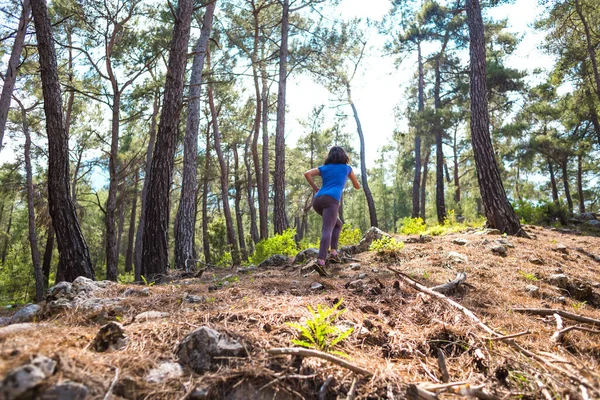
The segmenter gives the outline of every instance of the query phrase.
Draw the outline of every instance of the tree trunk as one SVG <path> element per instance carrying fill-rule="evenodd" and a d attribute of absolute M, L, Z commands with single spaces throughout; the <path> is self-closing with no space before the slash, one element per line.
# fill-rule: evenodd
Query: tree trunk
<path fill-rule="evenodd" d="M 289 0 L 283 0 L 283 5 L 281 27 L 281 42 L 279 54 L 279 79 L 277 103 L 277 118 L 275 140 L 275 158 L 274 181 L 274 208 L 273 217 L 275 234 L 282 234 L 286 228 L 285 201 L 285 124 L 286 92 L 287 70 L 288 46 L 289 20 Z"/>
<path fill-rule="evenodd" d="M 11 205 L 7 227 L 5 234 L 1 256 L 1 264 L 4 265 L 5 263 L 9 245 L 10 241 L 10 232 L 12 227 L 12 223 L 14 207 L 15 202 L 12 198 Z"/>
<path fill-rule="evenodd" d="M 0 95 L 0 152 L 3 147 L 3 139 L 10 106 L 12 93 L 16 82 L 17 72 L 24 43 L 31 10 L 31 5 L 30 0 L 24 0 L 18 27 L 16 33 L 11 54 L 8 63 L 7 71 L 4 77 L 2 91 Z"/>
<path fill-rule="evenodd" d="M 550 176 L 551 184 L 552 198 L 554 203 L 558 206 L 560 206 L 559 195 L 558 197 L 558 192 L 555 175 L 552 162 L 549 157 L 546 157 L 546 159 Z"/>
<path fill-rule="evenodd" d="M 117 260 L 119 259 L 119 255 L 123 253 L 122 250 L 122 237 L 124 229 L 125 213 L 125 198 L 127 190 L 125 184 L 125 180 L 121 186 L 121 192 L 117 204 L 118 216 L 119 216 L 117 232 L 117 240 L 116 244 L 117 252 Z"/>
<path fill-rule="evenodd" d="M 421 147 L 420 126 L 415 133 L 415 164 L 412 194 L 412 218 L 417 218 L 420 214 L 420 198 L 419 200 L 421 177 Z M 417 42 L 418 58 L 418 113 L 421 114 L 424 109 L 424 78 L 422 57 L 421 50 L 421 43 Z"/>
<path fill-rule="evenodd" d="M 39 57 L 48 143 L 48 186 L 49 208 L 56 235 L 60 258 L 60 262 L 64 268 L 66 281 L 71 281 L 79 276 L 83 276 L 94 279 L 94 274 L 87 245 L 81 232 L 69 191 L 69 172 L 68 139 L 63 123 L 62 102 L 54 42 L 47 6 L 45 0 L 32 0 L 32 8 L 38 45 L 37 45 Z"/>
<path fill-rule="evenodd" d="M 31 144 L 31 139 L 28 127 L 26 110 L 20 103 L 23 128 L 25 139 L 24 153 L 26 174 L 27 198 L 28 220 L 28 230 L 31 254 L 34 271 L 35 284 L 36 288 L 36 294 L 35 298 L 38 303 L 44 300 L 44 277 L 41 264 L 35 227 L 34 191 L 31 160 L 30 154 Z"/>
<path fill-rule="evenodd" d="M 48 289 L 49 283 L 49 279 L 51 266 L 52 256 L 54 245 L 54 239 L 55 235 L 53 227 L 51 223 L 47 229 L 47 236 L 44 254 L 43 257 L 43 267 L 42 265 L 44 280 L 44 287 Z"/>
<path fill-rule="evenodd" d="M 572 198 L 570 192 L 570 190 L 568 178 L 568 162 L 565 160 L 566 161 L 561 164 L 563 183 L 569 211 L 572 213 L 573 211 L 573 203 Z"/>
<path fill-rule="evenodd" d="M 440 63 L 443 56 L 443 50 L 435 59 L 435 76 L 434 99 L 436 114 L 434 126 L 435 131 L 436 149 L 436 207 L 438 223 L 443 224 L 446 218 L 444 191 L 444 164 L 445 166 L 443 151 L 441 116 L 441 103 L 440 94 L 441 80 Z M 443 49 L 445 48 L 447 42 L 444 42 Z"/>
<path fill-rule="evenodd" d="M 426 197 L 427 185 L 428 171 L 429 161 L 431 154 L 431 148 L 429 147 L 425 156 L 423 163 L 423 167 L 422 180 L 420 196 L 420 216 L 424 222 L 426 219 Z"/>
<path fill-rule="evenodd" d="M 188 112 L 184 144 L 184 158 L 181 194 L 175 225 L 175 268 L 187 271 L 187 259 L 194 259 L 195 216 L 197 193 L 198 136 L 200 112 L 200 98 L 202 75 L 208 42 L 211 33 L 213 17 L 216 4 L 216 0 L 208 3 L 204 16 L 202 30 L 195 49 L 190 82 Z"/>
<path fill-rule="evenodd" d="M 152 118 L 147 148 L 144 180 L 142 189 L 141 200 L 140 217 L 137 229 L 134 252 L 135 278 L 135 282 L 141 282 L 141 277 L 142 253 L 144 230 L 145 226 L 148 191 L 150 180 L 151 167 L 153 152 L 156 140 L 156 128 L 159 109 L 159 96 L 157 93 L 154 98 Z"/>
<path fill-rule="evenodd" d="M 263 66 L 261 73 L 262 87 L 261 95 L 262 107 L 262 153 L 262 176 L 263 198 L 263 203 L 262 208 L 259 203 L 260 233 L 260 238 L 264 239 L 268 238 L 268 231 L 269 193 L 270 172 L 269 165 L 269 138 L 268 123 L 269 101 L 268 78 L 266 68 Z"/>
<path fill-rule="evenodd" d="M 126 255 L 125 264 L 125 273 L 132 272 L 133 268 L 134 238 L 135 240 L 135 228 L 137 213 L 138 184 L 139 182 L 139 172 L 137 170 L 135 174 L 133 191 L 132 196 L 132 205 L 131 209 L 129 225 L 128 230 L 128 239 Z"/>
<path fill-rule="evenodd" d="M 119 183 L 119 171 L 118 148 L 120 113 L 120 93 L 117 87 L 116 79 L 112 81 L 113 91 L 112 118 L 111 142 L 108 167 L 109 171 L 109 187 L 107 200 L 105 217 L 106 253 L 106 279 L 112 281 L 116 281 L 118 274 L 118 258 L 117 233 L 115 221 L 115 217 L 117 206 L 117 195 Z"/>
<path fill-rule="evenodd" d="M 242 216 L 241 202 L 242 190 L 242 182 L 239 177 L 239 159 L 238 154 L 237 143 L 232 144 L 232 149 L 234 157 L 234 182 L 235 190 L 234 205 L 236 217 L 236 223 L 239 243 L 239 247 L 241 252 L 242 259 L 246 261 L 248 260 L 248 252 L 246 248 L 243 225 Z"/>
<path fill-rule="evenodd" d="M 468 23 L 470 38 L 470 84 L 471 116 L 470 120 L 471 136 L 479 187 L 487 220 L 489 227 L 499 229 L 502 233 L 513 234 L 518 234 L 522 232 L 519 220 L 507 198 L 495 158 L 489 131 L 489 117 L 486 82 L 486 68 L 484 28 L 479 0 L 466 0 Z"/>
<path fill-rule="evenodd" d="M 227 240 L 230 247 L 232 259 L 235 266 L 240 264 L 240 259 L 239 250 L 237 245 L 231 212 L 229 204 L 229 198 L 228 193 L 229 189 L 228 184 L 228 172 L 221 146 L 219 129 L 217 119 L 217 114 L 214 102 L 212 87 L 209 84 L 208 91 L 208 96 L 211 115 L 211 121 L 213 129 L 215 148 L 217 154 L 220 167 L 220 181 L 222 197 L 223 209 L 226 224 L 227 236 Z"/>
<path fill-rule="evenodd" d="M 346 83 L 347 97 L 349 103 L 352 109 L 354 118 L 357 126 L 357 132 L 359 136 L 360 144 L 361 174 L 361 179 L 364 193 L 366 197 L 369 213 L 370 223 L 371 227 L 378 227 L 377 215 L 373 197 L 368 185 L 365 155 L 365 148 L 364 137 L 361 124 L 359 118 L 356 107 L 352 100 L 350 87 L 349 83 Z"/>
<path fill-rule="evenodd" d="M 577 174 L 577 183 L 578 193 L 579 213 L 581 214 L 585 213 L 585 205 L 583 189 L 583 182 L 582 159 L 582 154 L 580 153 L 577 158 L 577 167 L 578 165 Z"/>
<path fill-rule="evenodd" d="M 210 246 L 208 235 L 208 200 L 209 182 L 208 175 L 210 164 L 210 128 L 208 125 L 206 132 L 205 160 L 203 182 L 202 205 L 202 227 L 203 247 L 203 251 L 205 259 L 205 263 L 211 263 Z"/>
<path fill-rule="evenodd" d="M 589 26 L 588 22 L 583 14 L 583 10 L 579 1 L 575 0 L 575 8 L 578 15 L 583 25 L 586 41 L 587 49 L 592 65 L 594 79 L 596 86 L 596 92 L 599 99 L 600 99 L 600 73 L 598 67 L 595 47 L 592 41 L 592 37 Z"/>
<path fill-rule="evenodd" d="M 454 176 L 454 182 L 455 188 L 454 201 L 458 204 L 460 203 L 461 199 L 460 183 L 459 168 L 458 152 L 457 143 L 457 130 L 455 129 L 454 133 L 453 148 L 453 152 L 454 166 L 453 170 Z"/>
<path fill-rule="evenodd" d="M 244 161 L 246 170 L 247 182 L 247 190 L 248 196 L 247 196 L 250 218 L 250 232 L 253 243 L 258 243 L 260 239 L 257 224 L 257 218 L 254 197 L 253 185 L 252 176 L 252 170 L 250 164 L 249 156 L 250 156 L 251 139 L 253 139 L 253 135 L 252 133 L 246 138 L 244 157 Z"/>

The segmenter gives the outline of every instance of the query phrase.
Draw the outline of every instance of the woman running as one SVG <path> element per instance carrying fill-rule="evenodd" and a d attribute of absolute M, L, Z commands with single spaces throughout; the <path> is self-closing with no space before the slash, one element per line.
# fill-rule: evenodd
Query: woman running
<path fill-rule="evenodd" d="M 315 210 L 323 218 L 320 246 L 317 262 L 321 268 L 324 266 L 329 248 L 331 248 L 330 256 L 332 260 L 339 262 L 337 249 L 338 245 L 338 241 L 342 227 L 342 223 L 338 217 L 339 203 L 348 177 L 356 190 L 361 188 L 352 169 L 348 164 L 349 158 L 343 148 L 338 146 L 333 146 L 330 150 L 328 155 L 323 165 L 305 172 L 304 175 L 313 190 L 315 194 L 312 205 Z M 319 189 L 314 182 L 313 178 L 320 175 L 322 179 L 322 187 Z"/>

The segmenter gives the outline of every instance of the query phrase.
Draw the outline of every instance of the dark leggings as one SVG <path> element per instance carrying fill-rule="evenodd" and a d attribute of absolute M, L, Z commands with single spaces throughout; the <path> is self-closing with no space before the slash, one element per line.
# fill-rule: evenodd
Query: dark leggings
<path fill-rule="evenodd" d="M 342 222 L 338 219 L 339 202 L 331 196 L 324 195 L 313 198 L 313 207 L 318 214 L 322 216 L 323 221 L 322 228 L 322 233 L 318 258 L 325 260 L 327 256 L 328 250 L 331 246 L 331 249 L 337 249 L 338 245 L 338 241 L 342 227 Z"/>

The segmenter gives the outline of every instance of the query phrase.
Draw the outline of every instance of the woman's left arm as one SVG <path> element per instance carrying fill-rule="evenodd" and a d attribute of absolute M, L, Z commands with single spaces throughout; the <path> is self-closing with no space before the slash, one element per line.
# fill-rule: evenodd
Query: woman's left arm
<path fill-rule="evenodd" d="M 309 184 L 313 189 L 314 193 L 318 192 L 320 190 L 319 189 L 314 182 L 313 178 L 316 176 L 320 176 L 320 171 L 318 168 L 314 168 L 305 172 L 304 175 Z"/>

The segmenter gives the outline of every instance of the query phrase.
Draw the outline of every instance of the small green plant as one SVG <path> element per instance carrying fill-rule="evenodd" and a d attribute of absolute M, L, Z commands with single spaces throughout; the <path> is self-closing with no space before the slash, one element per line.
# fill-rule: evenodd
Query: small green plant
<path fill-rule="evenodd" d="M 402 220 L 402 226 L 399 232 L 406 235 L 415 234 L 420 234 L 426 231 L 426 225 L 422 218 L 411 218 L 407 217 Z"/>
<path fill-rule="evenodd" d="M 216 265 L 220 267 L 230 267 L 233 263 L 231 252 L 224 252 L 222 257 L 218 260 Z"/>
<path fill-rule="evenodd" d="M 376 252 L 380 255 L 389 255 L 396 254 L 400 250 L 404 248 L 404 243 L 393 238 L 388 236 L 385 236 L 380 239 L 373 241 L 369 249 Z"/>
<path fill-rule="evenodd" d="M 338 243 L 339 243 L 339 246 L 353 245 L 358 244 L 362 237 L 362 231 L 358 228 L 354 228 L 348 224 L 344 224 L 341 231 Z"/>
<path fill-rule="evenodd" d="M 582 309 L 586 306 L 587 302 L 588 301 L 574 301 L 572 305 L 576 312 Z"/>
<path fill-rule="evenodd" d="M 255 251 L 249 259 L 250 264 L 258 264 L 275 254 L 281 254 L 289 256 L 294 256 L 299 252 L 295 241 L 296 229 L 287 229 L 280 235 L 275 235 L 267 239 L 260 241 L 256 246 Z"/>
<path fill-rule="evenodd" d="M 538 279 L 536 275 L 531 273 L 527 273 L 523 271 L 519 271 L 520 274 L 528 281 L 537 281 Z"/>
<path fill-rule="evenodd" d="M 206 298 L 205 302 L 208 303 L 212 303 L 216 301 L 216 298 L 214 297 L 210 297 Z"/>
<path fill-rule="evenodd" d="M 133 272 L 126 272 L 122 274 L 119 274 L 118 277 L 118 282 L 124 284 L 131 284 L 135 282 L 135 277 Z"/>
<path fill-rule="evenodd" d="M 287 325 L 298 330 L 301 334 L 300 339 L 294 339 L 290 342 L 299 346 L 325 351 L 335 354 L 346 356 L 343 352 L 333 350 L 333 347 L 348 337 L 353 332 L 353 328 L 342 330 L 333 324 L 346 309 L 339 309 L 343 299 L 340 299 L 332 308 L 325 307 L 318 304 L 315 311 L 311 306 L 307 306 L 308 311 L 311 313 L 312 317 L 303 324 L 297 323 L 287 323 Z"/>
<path fill-rule="evenodd" d="M 428 271 L 424 271 L 423 274 L 423 279 L 428 280 L 430 279 L 431 275 L 432 274 Z"/>
<path fill-rule="evenodd" d="M 144 277 L 146 276 L 141 275 L 141 278 L 144 283 L 144 285 L 148 286 L 152 286 L 156 284 L 155 283 L 154 281 L 149 281 Z"/>

